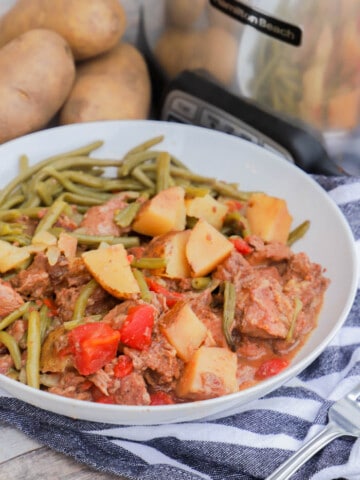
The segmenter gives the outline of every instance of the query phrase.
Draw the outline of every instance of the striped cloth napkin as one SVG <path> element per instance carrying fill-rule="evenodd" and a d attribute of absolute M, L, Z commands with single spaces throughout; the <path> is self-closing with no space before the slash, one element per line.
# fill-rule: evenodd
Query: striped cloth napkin
<path fill-rule="evenodd" d="M 116 426 L 75 420 L 39 410 L 0 391 L 0 421 L 16 427 L 37 441 L 101 471 L 120 475 L 130 479 L 165 480 L 233 479 L 240 480 L 263 479 L 326 424 L 328 407 L 360 381 L 360 290 L 344 326 L 319 358 L 299 375 L 280 388 L 268 395 L 243 407 L 238 413 L 229 417 L 183 424 L 151 426 Z M 360 480 L 360 441 L 349 437 L 340 437 L 327 446 L 297 472 L 292 479 L 331 480 L 337 479 Z M 317 176 L 316 180 L 324 187 L 346 216 L 355 236 L 360 260 L 360 177 L 327 177 Z"/>

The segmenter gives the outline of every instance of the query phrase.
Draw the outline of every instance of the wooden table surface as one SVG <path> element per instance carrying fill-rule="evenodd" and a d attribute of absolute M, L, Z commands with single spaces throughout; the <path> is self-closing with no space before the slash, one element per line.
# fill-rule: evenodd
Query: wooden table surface
<path fill-rule="evenodd" d="M 103 473 L 93 470 L 69 457 L 53 451 L 31 439 L 18 430 L 0 423 L 0 480 L 110 480 L 126 480 L 125 477 Z"/>

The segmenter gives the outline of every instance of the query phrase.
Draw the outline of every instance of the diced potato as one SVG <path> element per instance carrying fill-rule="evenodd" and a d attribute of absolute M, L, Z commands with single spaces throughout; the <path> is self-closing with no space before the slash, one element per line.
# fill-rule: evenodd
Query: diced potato
<path fill-rule="evenodd" d="M 150 243 L 147 250 L 147 256 L 159 258 L 165 258 L 167 261 L 166 265 L 163 269 L 155 270 L 153 273 L 157 275 L 162 275 L 171 278 L 185 278 L 190 277 L 191 270 L 186 255 L 186 246 L 190 233 L 190 229 L 177 232 L 171 232 L 154 238 Z"/>
<path fill-rule="evenodd" d="M 176 389 L 176 393 L 179 397 L 197 400 L 216 397 L 226 394 L 233 393 L 238 391 L 238 385 L 236 377 L 237 365 L 237 358 L 235 353 L 225 348 L 217 347 L 209 347 L 201 346 L 194 354 L 190 360 L 186 365 L 182 375 L 179 380 Z"/>
<path fill-rule="evenodd" d="M 20 266 L 24 262 L 30 258 L 30 253 L 28 250 L 21 247 L 18 247 L 0 239 L 0 272 L 3 273 L 16 268 Z"/>
<path fill-rule="evenodd" d="M 57 241 L 57 239 L 54 235 L 47 231 L 39 231 L 41 232 L 35 234 L 32 239 L 32 244 L 35 245 L 42 245 L 46 247 L 56 245 Z"/>
<path fill-rule="evenodd" d="M 194 353 L 204 341 L 207 336 L 207 328 L 195 314 L 189 304 L 181 302 L 178 302 L 164 317 L 160 328 L 162 332 L 166 337 L 169 342 L 176 350 L 179 357 L 186 362 L 189 361 Z"/>
<path fill-rule="evenodd" d="M 122 244 L 118 244 L 95 250 L 91 250 L 83 253 L 82 257 L 87 268 L 96 280 L 104 289 L 117 298 L 132 298 L 140 293 L 140 288 L 132 272 L 126 250 Z"/>
<path fill-rule="evenodd" d="M 273 197 L 263 193 L 255 193 L 250 196 L 247 209 L 246 215 L 251 233 L 260 237 L 266 242 L 275 241 L 280 242 L 285 244 L 289 234 L 292 221 L 292 217 L 288 210 L 286 202 L 284 199 Z"/>
<path fill-rule="evenodd" d="M 204 220 L 200 219 L 191 231 L 186 247 L 186 255 L 192 271 L 192 276 L 196 277 L 200 276 L 204 276 L 211 272 L 214 268 L 228 256 L 233 248 L 233 243 L 230 241 L 210 224 Z"/>
<path fill-rule="evenodd" d="M 145 235 L 152 236 L 162 235 L 171 231 L 181 231 L 185 229 L 186 217 L 185 202 L 184 200 L 185 192 L 183 188 L 178 186 L 174 186 L 160 192 L 152 198 L 143 204 L 132 225 L 132 229 L 137 232 Z"/>
<path fill-rule="evenodd" d="M 61 232 L 59 236 L 58 243 L 58 247 L 61 252 L 64 253 L 65 257 L 69 260 L 73 259 L 76 255 L 78 242 L 76 237 L 72 236 L 65 232 Z"/>
<path fill-rule="evenodd" d="M 188 216 L 194 217 L 199 219 L 203 219 L 219 230 L 221 229 L 223 224 L 224 218 L 228 210 L 228 208 L 225 204 L 221 203 L 208 194 L 206 195 L 185 200 L 186 212 Z"/>

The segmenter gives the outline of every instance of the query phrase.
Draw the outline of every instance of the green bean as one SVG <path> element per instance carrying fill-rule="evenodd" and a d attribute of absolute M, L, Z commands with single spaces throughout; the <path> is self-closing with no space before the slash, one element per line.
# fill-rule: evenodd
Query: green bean
<path fill-rule="evenodd" d="M 39 374 L 40 360 L 41 342 L 40 319 L 40 313 L 36 310 L 32 310 L 29 315 L 28 323 L 27 342 L 26 376 L 26 380 L 28 385 L 35 388 L 39 388 L 40 386 Z"/>
<path fill-rule="evenodd" d="M 16 194 L 18 195 L 13 195 L 9 198 L 8 198 L 6 202 L 3 203 L 2 208 L 3 209 L 10 209 L 18 205 L 20 205 L 24 202 L 25 198 L 26 198 L 24 194 Z"/>
<path fill-rule="evenodd" d="M 168 261 L 164 258 L 147 257 L 143 257 L 141 258 L 132 260 L 131 265 L 131 266 L 136 268 L 139 269 L 158 269 L 166 267 Z"/>
<path fill-rule="evenodd" d="M 62 173 L 50 166 L 43 169 L 43 171 L 47 173 L 53 177 L 68 191 L 76 194 L 89 195 L 93 196 L 96 198 L 102 199 L 104 202 L 110 198 L 108 194 L 103 193 L 92 190 L 94 189 L 89 189 L 84 187 L 80 187 L 69 180 Z"/>
<path fill-rule="evenodd" d="M 6 241 L 10 243 L 15 243 L 19 245 L 20 246 L 26 246 L 31 244 L 31 240 L 32 240 L 30 235 L 22 234 L 24 235 L 18 234 L 19 235 L 13 234 L 15 235 L 8 235 L 0 236 L 0 239 Z"/>
<path fill-rule="evenodd" d="M 81 184 L 88 187 L 99 189 L 103 187 L 104 183 L 104 179 L 100 177 L 87 173 L 81 171 L 71 170 L 65 170 L 62 172 L 65 178 L 73 182 Z"/>
<path fill-rule="evenodd" d="M 27 155 L 21 155 L 19 158 L 19 171 L 21 172 L 25 172 L 29 167 L 29 159 Z"/>
<path fill-rule="evenodd" d="M 3 203 L 13 190 L 25 181 L 31 178 L 33 179 L 35 174 L 50 164 L 57 170 L 63 170 L 68 168 L 101 166 L 102 167 L 119 167 L 119 160 L 101 160 L 88 157 L 80 156 L 69 157 L 65 154 L 52 157 L 46 159 L 29 168 L 15 177 L 7 186 L 0 191 L 0 208 L 2 208 Z"/>
<path fill-rule="evenodd" d="M 112 245 L 120 243 L 124 245 L 124 247 L 129 248 L 129 247 L 138 246 L 140 243 L 139 237 L 134 236 L 122 237 L 111 236 L 103 235 L 105 236 L 97 235 L 89 235 L 76 232 L 69 232 L 69 236 L 73 236 L 78 239 L 78 243 L 89 246 L 94 246 L 98 245 L 103 242 Z"/>
<path fill-rule="evenodd" d="M 58 198 L 70 204 L 80 205 L 91 206 L 101 205 L 105 202 L 99 198 L 95 198 L 90 196 L 80 195 L 68 192 L 65 192 L 60 196 Z M 0 214 L 1 216 L 1 211 Z"/>
<path fill-rule="evenodd" d="M 132 177 L 133 177 L 146 187 L 152 188 L 154 189 L 155 188 L 155 184 L 149 176 L 150 175 L 145 174 L 143 170 L 139 167 L 135 167 L 132 171 L 131 173 Z"/>
<path fill-rule="evenodd" d="M 289 234 L 287 241 L 287 246 L 291 246 L 297 241 L 305 235 L 308 230 L 310 226 L 310 221 L 306 220 L 298 226 L 292 231 Z"/>
<path fill-rule="evenodd" d="M 211 189 L 206 187 L 198 187 L 191 185 L 185 185 L 184 187 L 186 195 L 190 197 L 203 197 L 211 192 Z"/>
<path fill-rule="evenodd" d="M 288 342 L 292 340 L 295 327 L 298 316 L 302 309 L 303 305 L 302 301 L 297 297 L 296 297 L 294 301 L 294 309 L 291 321 L 290 327 L 287 334 L 286 339 L 287 343 Z"/>
<path fill-rule="evenodd" d="M 16 320 L 22 317 L 28 310 L 31 304 L 31 302 L 26 302 L 19 307 L 11 313 L 3 318 L 0 322 L 0 331 L 6 328 Z"/>
<path fill-rule="evenodd" d="M 124 228 L 129 227 L 135 218 L 141 206 L 141 202 L 134 202 L 129 204 L 124 208 L 115 213 L 114 220 L 115 222 L 119 227 Z"/>
<path fill-rule="evenodd" d="M 209 286 L 211 282 L 211 278 L 209 277 L 196 277 L 191 280 L 191 286 L 196 290 L 203 290 Z"/>
<path fill-rule="evenodd" d="M 29 208 L 11 209 L 8 210 L 0 211 L 0 219 L 4 221 L 12 221 L 16 220 L 20 217 L 22 216 L 26 216 L 30 218 L 39 218 L 42 212 L 46 211 L 47 210 L 42 207 L 34 207 Z"/>
<path fill-rule="evenodd" d="M 5 331 L 0 331 L 0 342 L 4 344 L 8 350 L 13 361 L 16 369 L 20 371 L 21 365 L 21 354 L 19 346 L 14 337 Z"/>
<path fill-rule="evenodd" d="M 80 321 L 85 314 L 87 304 L 88 300 L 95 290 L 99 284 L 93 279 L 92 279 L 82 288 L 78 297 L 75 303 L 72 320 L 76 321 Z"/>
<path fill-rule="evenodd" d="M 49 307 L 48 309 L 47 305 L 43 304 L 40 309 L 39 313 L 40 317 L 40 334 L 41 344 L 42 344 L 45 338 L 52 321 L 52 320 L 48 313 L 49 311 Z"/>
<path fill-rule="evenodd" d="M 135 278 L 139 286 L 140 290 L 141 298 L 146 302 L 150 302 L 152 298 L 152 296 L 147 284 L 145 277 L 141 271 L 136 268 L 132 268 L 132 271 Z"/>
<path fill-rule="evenodd" d="M 222 326 L 224 335 L 229 346 L 233 350 L 235 349 L 235 345 L 231 334 L 232 328 L 234 322 L 235 314 L 236 298 L 236 294 L 235 285 L 228 281 L 224 281 L 224 296 L 223 317 Z"/>
<path fill-rule="evenodd" d="M 36 228 L 35 233 L 36 234 L 40 232 L 49 230 L 58 219 L 61 214 L 65 208 L 67 204 L 63 201 L 58 199 L 49 207 L 45 215 L 40 221 Z"/>
<path fill-rule="evenodd" d="M 50 206 L 53 202 L 53 198 L 51 193 L 45 182 L 38 182 L 36 185 L 35 190 L 37 194 L 40 198 L 43 204 L 47 205 L 45 206 Z"/>
<path fill-rule="evenodd" d="M 15 235 L 20 234 L 24 231 L 24 226 L 20 224 L 10 224 L 6 222 L 4 222 L 0 220 L 0 234 L 1 236 L 8 235 Z"/>
<path fill-rule="evenodd" d="M 127 158 L 127 157 L 144 151 L 147 150 L 157 144 L 161 143 L 164 139 L 164 135 L 160 135 L 150 139 L 138 145 L 130 150 L 126 153 L 125 158 Z"/>
<path fill-rule="evenodd" d="M 118 172 L 118 177 L 123 177 L 127 176 L 131 173 L 134 168 L 140 165 L 149 160 L 155 160 L 160 152 L 158 151 L 141 151 L 141 152 L 128 155 L 123 159 L 122 163 L 119 167 Z"/>
<path fill-rule="evenodd" d="M 163 190 L 169 188 L 170 180 L 170 156 L 168 152 L 160 152 L 157 158 L 157 171 L 156 192 L 158 193 Z"/>

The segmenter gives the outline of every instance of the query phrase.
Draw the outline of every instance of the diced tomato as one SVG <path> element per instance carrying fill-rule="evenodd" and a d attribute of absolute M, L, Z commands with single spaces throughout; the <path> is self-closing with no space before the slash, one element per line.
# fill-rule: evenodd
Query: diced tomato
<path fill-rule="evenodd" d="M 80 374 L 87 375 L 94 373 L 101 368 L 115 357 L 120 339 L 120 335 L 119 331 L 113 329 L 107 324 L 100 322 L 94 322 L 77 326 L 68 333 L 69 346 L 74 356 L 74 362 L 76 367 Z"/>
<path fill-rule="evenodd" d="M 228 212 L 240 211 L 243 207 L 243 203 L 239 201 L 234 199 L 231 199 L 226 201 L 226 205 L 228 206 Z"/>
<path fill-rule="evenodd" d="M 46 298 L 42 299 L 43 304 L 47 306 L 49 310 L 51 315 L 56 316 L 58 315 L 58 311 L 57 306 L 54 300 L 50 298 Z"/>
<path fill-rule="evenodd" d="M 121 355 L 118 357 L 118 361 L 116 364 L 114 368 L 114 373 L 115 377 L 120 378 L 122 378 L 130 374 L 133 370 L 133 363 L 131 358 L 127 355 Z"/>
<path fill-rule="evenodd" d="M 130 347 L 138 350 L 142 350 L 148 347 L 151 343 L 151 338 L 154 321 L 154 310 L 152 306 L 143 304 L 135 306 L 129 309 L 128 314 L 120 331 L 122 343 Z"/>
<path fill-rule="evenodd" d="M 146 279 L 149 288 L 150 290 L 163 295 L 166 299 L 166 303 L 169 308 L 173 306 L 179 301 L 183 300 L 184 296 L 180 293 L 179 292 L 169 291 L 167 288 L 150 278 Z"/>
<path fill-rule="evenodd" d="M 175 403 L 172 397 L 167 393 L 163 391 L 159 391 L 154 393 L 150 394 L 150 405 L 160 405 L 173 404 Z"/>
<path fill-rule="evenodd" d="M 252 248 L 243 238 L 239 237 L 232 237 L 234 238 L 230 238 L 230 240 L 234 245 L 237 251 L 243 255 L 245 255 L 251 253 L 253 249 Z"/>
<path fill-rule="evenodd" d="M 276 357 L 265 361 L 260 366 L 255 373 L 255 378 L 259 380 L 265 379 L 279 373 L 289 365 L 289 362 L 285 359 Z"/>

